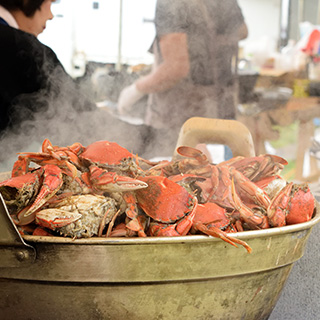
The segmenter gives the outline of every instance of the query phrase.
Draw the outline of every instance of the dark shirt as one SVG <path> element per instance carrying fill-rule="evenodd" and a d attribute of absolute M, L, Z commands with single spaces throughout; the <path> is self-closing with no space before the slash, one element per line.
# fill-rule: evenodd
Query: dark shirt
<path fill-rule="evenodd" d="M 0 53 L 0 135 L 6 129 L 16 127 L 25 120 L 31 120 L 36 112 L 47 112 L 47 117 L 54 118 L 62 107 L 66 113 L 94 110 L 96 107 L 92 102 L 85 99 L 79 91 L 77 85 L 69 75 L 65 71 L 62 65 L 53 51 L 48 47 L 43 44 L 34 36 L 30 34 L 0 23 L 0 42 L 1 46 Z"/>
<path fill-rule="evenodd" d="M 4 25 L 8 25 L 8 24 L 4 19 L 0 17 L 0 24 Z"/>

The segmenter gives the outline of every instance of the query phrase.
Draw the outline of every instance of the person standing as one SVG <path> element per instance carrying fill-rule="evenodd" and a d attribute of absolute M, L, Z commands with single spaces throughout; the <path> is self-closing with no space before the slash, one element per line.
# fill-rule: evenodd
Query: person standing
<path fill-rule="evenodd" d="M 150 155 L 172 155 L 181 126 L 188 118 L 197 116 L 226 119 L 234 119 L 236 115 L 234 98 L 235 94 L 235 88 L 231 65 L 232 58 L 236 53 L 239 40 L 248 36 L 248 30 L 240 8 L 235 0 L 182 0 L 178 1 L 158 0 L 156 6 L 155 19 L 156 35 L 152 49 L 155 59 L 153 69 L 151 73 L 139 79 L 120 93 L 118 104 L 119 113 L 124 114 L 133 107 L 135 103 L 145 95 L 149 95 L 145 121 L 152 129 L 150 135 Z"/>

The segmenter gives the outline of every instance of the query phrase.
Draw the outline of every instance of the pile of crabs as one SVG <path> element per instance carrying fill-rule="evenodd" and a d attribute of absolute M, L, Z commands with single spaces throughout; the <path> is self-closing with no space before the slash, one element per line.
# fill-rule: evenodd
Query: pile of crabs
<path fill-rule="evenodd" d="M 85 147 L 78 143 L 65 147 L 54 146 L 47 138 L 42 144 L 42 152 L 34 153 L 19 153 L 18 158 L 13 167 L 11 178 L 0 183 L 0 190 L 11 217 L 21 234 L 52 236 L 67 236 L 72 238 L 105 237 L 118 237 L 177 236 L 195 234 L 204 234 L 219 238 L 235 246 L 239 244 L 251 251 L 247 243 L 229 235 L 234 232 L 270 228 L 305 222 L 311 219 L 314 211 L 315 200 L 307 184 L 295 184 L 287 181 L 280 176 L 281 171 L 288 162 L 283 158 L 267 154 L 252 158 L 236 157 L 218 164 L 212 164 L 200 150 L 184 146 L 177 148 L 179 158 L 171 161 L 152 162 L 138 157 L 116 143 L 107 141 L 97 141 Z M 34 168 L 30 167 L 30 163 L 35 163 Z"/>

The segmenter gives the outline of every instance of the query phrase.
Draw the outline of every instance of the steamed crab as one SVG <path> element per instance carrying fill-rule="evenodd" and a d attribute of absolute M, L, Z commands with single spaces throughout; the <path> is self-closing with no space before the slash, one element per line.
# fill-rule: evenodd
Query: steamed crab
<path fill-rule="evenodd" d="M 17 199 L 7 199 L 8 206 L 13 202 L 18 204 L 15 212 L 18 216 L 16 223 L 20 225 L 28 224 L 34 220 L 35 212 L 39 209 L 56 194 L 65 193 L 67 197 L 69 195 L 94 193 L 101 194 L 105 192 L 122 192 L 134 190 L 148 186 L 143 182 L 131 177 L 138 169 L 133 155 L 128 151 L 115 143 L 104 141 L 99 141 L 92 144 L 85 148 L 81 144 L 76 143 L 69 147 L 61 147 L 53 146 L 50 141 L 46 139 L 43 143 L 42 148 L 42 152 L 34 153 L 20 153 L 18 160 L 15 162 L 12 173 L 12 178 L 1 183 L 3 190 L 16 190 L 14 197 Z M 41 166 L 36 169 L 29 168 L 30 162 L 33 162 Z M 34 202 L 30 207 L 26 207 L 29 202 Z M 35 199 L 30 195 L 38 195 Z M 42 188 L 38 191 L 39 184 Z M 28 196 L 25 195 L 28 189 Z M 18 202 L 22 202 L 21 206 Z"/>
<path fill-rule="evenodd" d="M 192 225 L 197 205 L 197 198 L 189 193 L 187 190 L 174 182 L 164 177 L 158 176 L 150 176 L 148 177 L 140 177 L 141 180 L 147 183 L 148 187 L 144 189 L 137 190 L 135 193 L 137 198 L 137 202 L 140 208 L 142 208 L 145 213 L 153 219 L 148 230 L 148 234 L 152 236 L 171 236 L 186 235 L 189 231 Z"/>
<path fill-rule="evenodd" d="M 77 238 L 97 236 L 101 236 L 105 227 L 113 218 L 117 213 L 116 203 L 114 199 L 102 196 L 89 194 L 87 195 L 77 195 L 66 198 L 50 205 L 50 207 L 39 211 L 36 213 L 35 218 L 36 223 L 43 227 L 59 232 L 62 236 L 68 236 L 73 238 Z"/>
<path fill-rule="evenodd" d="M 79 158 L 86 167 L 89 167 L 93 165 L 107 170 L 108 171 L 115 172 L 122 175 L 136 176 L 138 172 L 141 173 L 141 169 L 138 165 L 137 157 L 130 152 L 126 149 L 114 142 L 104 141 L 98 141 L 89 145 L 79 154 Z"/>
<path fill-rule="evenodd" d="M 79 143 L 75 143 L 68 147 L 61 147 L 53 146 L 51 142 L 47 138 L 42 145 L 42 152 L 29 152 L 20 153 L 18 158 L 13 167 L 12 176 L 22 175 L 30 171 L 29 166 L 31 161 L 41 166 L 48 164 L 59 166 L 62 171 L 66 174 L 77 180 L 81 185 L 81 179 L 79 179 L 82 173 L 87 172 L 90 167 L 93 166 L 98 167 L 107 171 L 116 173 L 121 176 L 136 176 L 138 172 L 141 173 L 141 170 L 138 165 L 137 157 L 126 149 L 114 142 L 104 141 L 96 141 L 86 147 L 83 146 Z"/>
<path fill-rule="evenodd" d="M 230 210 L 236 210 L 240 215 L 240 219 L 244 221 L 254 229 L 259 228 L 266 228 L 269 226 L 267 222 L 267 216 L 253 210 L 245 204 L 249 201 L 254 203 L 258 206 L 266 209 L 269 206 L 270 200 L 264 191 L 234 168 L 224 165 L 216 165 L 210 164 L 206 156 L 199 150 L 188 147 L 178 147 L 178 153 L 189 158 L 178 160 L 171 165 L 164 163 L 156 167 L 161 169 L 158 173 L 166 175 L 172 174 L 188 175 L 194 176 L 194 180 L 198 180 L 193 183 L 192 187 L 197 194 L 200 203 L 213 202 L 221 206 Z M 203 179 L 196 179 L 197 175 Z"/>
<path fill-rule="evenodd" d="M 239 242 L 225 233 L 250 229 L 259 229 L 309 221 L 313 213 L 314 199 L 307 185 L 296 185 L 285 181 L 278 174 L 287 163 L 285 159 L 270 155 L 249 158 L 237 157 L 216 165 L 209 162 L 207 158 L 200 150 L 184 146 L 177 148 L 182 159 L 155 163 L 139 158 L 116 143 L 107 141 L 97 141 L 85 147 L 78 143 L 65 147 L 53 146 L 47 138 L 43 143 L 42 152 L 36 153 L 20 153 L 12 171 L 12 178 L 0 183 L 0 188 L 14 222 L 20 226 L 28 227 L 35 219 L 38 224 L 55 230 L 66 236 L 79 237 L 101 236 L 108 225 L 106 236 L 177 236 L 197 232 L 213 235 L 233 244 L 241 244 L 249 251 L 249 245 Z M 149 169 L 141 169 L 139 161 L 147 165 Z M 37 168 L 28 167 L 32 161 L 37 164 Z M 37 229 L 36 234 L 43 234 L 44 229 Z M 101 207 L 100 212 L 95 214 L 97 205 Z"/>
<path fill-rule="evenodd" d="M 268 209 L 267 213 L 273 227 L 277 227 L 309 221 L 312 217 L 314 210 L 315 204 L 315 200 L 307 184 L 295 184 L 291 182 L 287 184 L 284 188 L 279 191 L 277 195 L 273 198 Z"/>
<path fill-rule="evenodd" d="M 225 232 L 231 226 L 231 220 L 227 215 L 226 210 L 213 203 L 203 204 L 198 204 L 197 198 L 183 187 L 168 178 L 161 176 L 148 176 L 150 177 L 140 178 L 148 184 L 147 188 L 136 191 L 137 203 L 151 219 L 147 234 L 151 236 L 172 236 L 187 235 L 191 230 L 194 232 L 198 231 L 211 236 L 220 238 L 225 241 L 235 246 L 239 244 L 245 247 L 249 253 L 252 249 L 243 241 L 231 237 Z"/>
<path fill-rule="evenodd" d="M 18 225 L 24 225 L 33 221 L 35 216 L 35 212 L 43 206 L 48 201 L 56 195 L 56 194 L 61 188 L 63 184 L 62 172 L 59 167 L 52 165 L 46 165 L 24 175 L 13 177 L 0 183 L 0 192 L 3 194 L 5 202 L 8 207 L 10 213 Z"/>
<path fill-rule="evenodd" d="M 230 216 L 228 216 L 227 211 L 223 208 L 214 203 L 208 203 L 204 204 L 198 204 L 191 232 L 194 233 L 200 232 L 200 233 L 219 238 L 228 243 L 236 247 L 238 243 L 243 246 L 250 254 L 252 250 L 251 247 L 245 242 L 239 239 L 234 238 L 229 235 L 230 232 L 242 231 L 242 227 L 239 231 L 236 225 L 233 225 L 231 221 Z"/>
<path fill-rule="evenodd" d="M 279 178 L 278 174 L 288 162 L 281 157 L 270 155 L 262 155 L 258 157 L 246 158 L 240 157 L 234 158 L 216 165 L 210 164 L 205 155 L 199 150 L 188 147 L 179 147 L 177 150 L 180 155 L 187 157 L 173 162 L 163 162 L 150 169 L 151 174 L 155 174 L 167 176 L 180 174 L 185 175 L 193 174 L 198 175 L 206 179 L 194 182 L 192 187 L 194 191 L 197 190 L 198 198 L 200 203 L 213 202 L 231 210 L 236 210 L 239 214 L 239 218 L 246 224 L 247 228 L 252 229 L 268 228 L 270 226 L 278 226 L 286 224 L 286 219 L 283 219 L 283 212 L 290 209 L 291 214 L 288 216 L 300 216 L 295 220 L 301 222 L 311 218 L 313 211 L 314 203 L 314 199 L 310 191 L 296 193 L 289 198 L 292 200 L 284 200 L 287 196 L 288 190 L 284 188 L 284 180 Z M 299 199 L 303 204 L 300 213 L 295 208 L 298 202 L 292 199 Z M 280 200 L 282 205 L 281 210 L 278 208 Z M 279 218 L 282 222 L 276 222 Z M 289 217 L 288 221 L 292 221 Z"/>

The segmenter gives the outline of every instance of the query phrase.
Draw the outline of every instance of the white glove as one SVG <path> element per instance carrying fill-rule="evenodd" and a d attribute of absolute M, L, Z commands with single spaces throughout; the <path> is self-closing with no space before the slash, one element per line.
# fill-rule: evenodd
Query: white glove
<path fill-rule="evenodd" d="M 120 115 L 124 115 L 128 113 L 131 109 L 134 104 L 142 98 L 145 94 L 139 91 L 137 88 L 135 83 L 133 83 L 133 84 L 129 86 L 124 88 L 121 92 L 118 101 L 118 112 Z"/>

